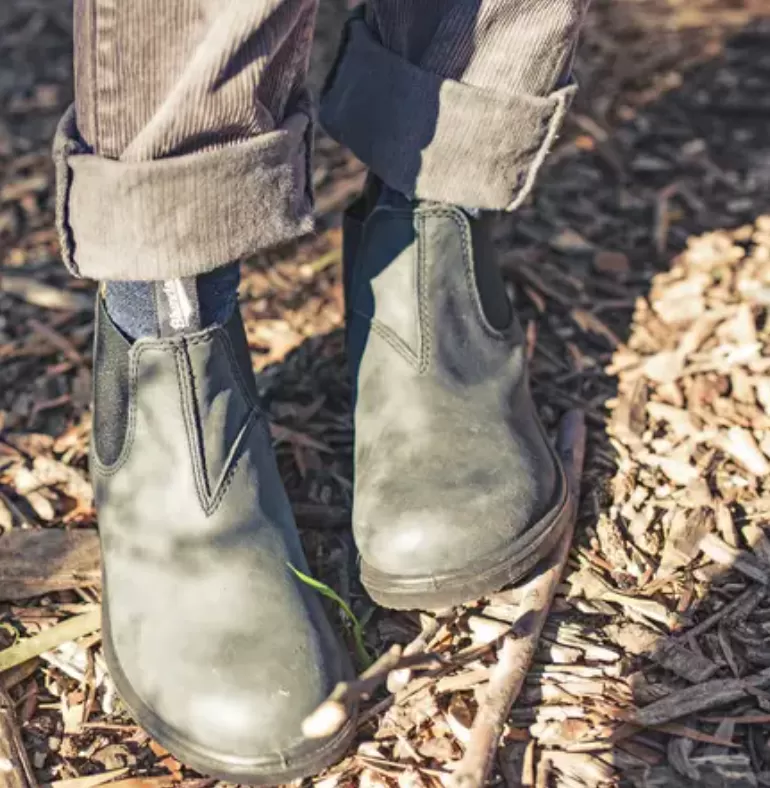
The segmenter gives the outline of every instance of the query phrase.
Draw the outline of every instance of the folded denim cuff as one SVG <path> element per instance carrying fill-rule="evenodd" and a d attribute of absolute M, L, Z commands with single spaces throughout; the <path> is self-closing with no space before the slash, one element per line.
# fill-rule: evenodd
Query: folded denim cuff
<path fill-rule="evenodd" d="M 93 155 L 78 136 L 74 110 L 71 106 L 58 125 L 54 147 L 57 223 L 65 265 L 76 275 L 105 280 L 156 280 L 198 275 L 266 247 L 270 247 L 312 230 L 312 198 L 309 172 L 312 126 L 310 112 L 296 111 L 276 130 L 243 141 L 184 155 L 143 162 L 113 160 Z"/>
<path fill-rule="evenodd" d="M 506 94 L 461 83 L 421 69 L 380 45 L 359 14 L 355 14 L 347 25 L 340 55 L 326 86 L 321 104 L 320 121 L 330 135 L 346 146 L 389 186 L 411 197 L 483 209 L 514 210 L 524 201 L 534 182 L 539 167 L 554 142 L 577 87 L 573 82 L 545 97 Z"/>

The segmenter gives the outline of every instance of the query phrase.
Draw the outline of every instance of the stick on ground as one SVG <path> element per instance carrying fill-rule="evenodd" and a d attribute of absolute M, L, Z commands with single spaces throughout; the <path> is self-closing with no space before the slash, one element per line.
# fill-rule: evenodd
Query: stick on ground
<path fill-rule="evenodd" d="M 503 727 L 513 703 L 518 696 L 534 656 L 540 634 L 547 617 L 568 557 L 573 535 L 585 449 L 586 430 L 583 412 L 574 410 L 567 413 L 560 422 L 557 449 L 566 472 L 572 498 L 568 527 L 564 537 L 552 554 L 546 558 L 526 585 L 517 620 L 513 625 L 512 634 L 505 637 L 498 653 L 498 663 L 491 677 L 484 701 L 480 706 L 473 724 L 466 752 L 451 779 L 452 788 L 480 788 L 484 783 L 494 758 Z"/>
<path fill-rule="evenodd" d="M 4 689 L 0 689 L 0 788 L 36 788 L 37 784 L 21 738 L 14 710 L 13 702 Z"/>
<path fill-rule="evenodd" d="M 342 729 L 349 716 L 349 706 L 365 698 L 394 672 L 408 670 L 417 667 L 434 667 L 442 664 L 439 656 L 419 653 L 403 656 L 400 646 L 394 646 L 381 656 L 355 680 L 338 683 L 329 698 L 325 701 L 304 720 L 302 726 L 303 734 L 309 738 L 320 738 L 332 735 Z"/>

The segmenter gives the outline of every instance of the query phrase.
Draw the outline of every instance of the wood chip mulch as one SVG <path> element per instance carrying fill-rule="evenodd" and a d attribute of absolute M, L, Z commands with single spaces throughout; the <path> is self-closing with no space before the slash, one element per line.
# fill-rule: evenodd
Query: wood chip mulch
<path fill-rule="evenodd" d="M 534 394 L 544 422 L 553 433 L 563 413 L 577 408 L 586 415 L 588 442 L 574 545 L 532 665 L 503 733 L 489 782 L 506 786 L 602 786 L 746 788 L 770 785 L 770 251 L 770 11 L 763 0 L 734 3 L 724 0 L 595 0 L 576 67 L 584 89 L 529 205 L 500 222 L 498 238 L 508 285 L 527 331 Z M 160 748 L 130 719 L 106 672 L 100 646 L 98 541 L 87 467 L 94 284 L 70 279 L 61 267 L 53 224 L 53 182 L 48 150 L 58 116 L 71 98 L 71 10 L 64 0 L 6 0 L 0 4 L 0 657 L 0 775 L 14 785 L 49 784 L 57 788 L 213 786 Z M 340 211 L 363 181 L 363 166 L 321 134 L 314 178 L 318 191 L 319 233 L 245 262 L 241 300 L 260 391 L 270 416 L 279 460 L 314 572 L 354 609 L 371 654 L 425 652 L 426 659 L 394 674 L 364 702 L 358 739 L 345 760 L 314 781 L 317 786 L 449 787 L 498 664 L 498 646 L 520 622 L 521 587 L 440 615 L 391 613 L 374 607 L 360 587 L 350 529 L 352 425 L 341 328 Z M 332 55 L 345 0 L 323 6 L 313 80 Z M 353 649 L 350 628 L 339 607 L 328 610 Z"/>

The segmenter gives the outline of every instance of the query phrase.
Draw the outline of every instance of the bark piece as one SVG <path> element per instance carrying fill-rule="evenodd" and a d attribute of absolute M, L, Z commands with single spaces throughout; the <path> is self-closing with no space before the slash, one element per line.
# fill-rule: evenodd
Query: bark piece
<path fill-rule="evenodd" d="M 0 600 L 4 601 L 24 599 L 56 591 L 100 584 L 100 557 L 98 536 L 95 530 L 68 530 L 53 528 L 49 529 L 12 530 L 0 537 Z"/>
<path fill-rule="evenodd" d="M 689 715 L 730 703 L 749 694 L 752 688 L 760 689 L 770 685 L 770 667 L 755 675 L 741 679 L 714 679 L 674 693 L 637 711 L 633 716 L 632 722 L 645 727 L 656 726 Z"/>
<path fill-rule="evenodd" d="M 718 671 L 718 665 L 711 660 L 693 651 L 677 640 L 662 636 L 653 630 L 633 622 L 626 622 L 622 624 L 613 624 L 606 628 L 607 635 L 629 654 L 636 656 L 645 655 L 666 669 L 693 683 L 699 683 L 712 677 Z"/>

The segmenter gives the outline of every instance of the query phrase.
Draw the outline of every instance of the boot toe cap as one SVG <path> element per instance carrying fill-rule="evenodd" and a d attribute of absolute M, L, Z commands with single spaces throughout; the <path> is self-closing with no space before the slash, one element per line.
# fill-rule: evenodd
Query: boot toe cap
<path fill-rule="evenodd" d="M 432 409 L 403 406 L 402 412 L 389 412 L 387 420 L 371 415 L 372 422 L 383 422 L 386 426 L 357 432 L 353 525 L 359 550 L 365 562 L 382 573 L 406 576 L 437 576 L 458 571 L 468 571 L 475 563 L 492 561 L 496 553 L 510 549 L 551 511 L 563 485 L 558 461 L 539 426 L 535 413 L 513 426 L 492 408 L 478 406 L 472 399 L 452 397 L 439 391 Z M 423 418 L 419 428 L 405 422 L 406 415 L 418 411 Z M 358 413 L 357 427 L 370 424 Z"/>
<path fill-rule="evenodd" d="M 372 506 L 365 504 L 356 508 L 355 520 L 361 554 L 368 564 L 384 573 L 420 576 L 438 575 L 468 568 L 476 560 L 491 556 L 506 548 L 535 518 L 537 499 L 528 491 L 536 488 L 526 485 L 511 489 L 510 485 L 491 485 L 483 492 L 468 494 L 468 486 L 434 492 L 433 500 L 410 505 L 407 496 L 387 494 L 372 496 Z"/>
<path fill-rule="evenodd" d="M 520 578 L 555 545 L 563 529 L 568 496 L 565 481 L 555 456 L 546 454 L 543 462 L 529 462 L 524 451 L 503 451 L 496 451 L 446 451 L 433 462 L 393 462 L 394 454 L 379 453 L 369 461 L 356 480 L 353 526 L 362 561 L 362 581 L 373 600 L 388 608 L 440 610 L 483 597 Z"/>
<path fill-rule="evenodd" d="M 343 751 L 352 731 L 348 728 L 321 738 L 306 738 L 302 731 L 302 721 L 322 703 L 337 683 L 348 678 L 351 670 L 330 629 L 319 620 L 315 627 L 306 620 L 285 618 L 285 626 L 266 625 L 253 627 L 247 618 L 239 631 L 226 631 L 213 619 L 208 619 L 201 630 L 177 629 L 152 616 L 142 625 L 121 617 L 116 627 L 107 614 L 104 618 L 105 654 L 115 686 L 140 726 L 184 763 L 205 774 L 217 776 L 228 781 L 270 785 L 320 771 Z M 116 608 L 116 599 L 111 595 L 105 612 Z M 350 708 L 349 718 L 355 717 L 355 709 Z M 263 598 L 263 605 L 269 607 L 269 600 Z"/>
<path fill-rule="evenodd" d="M 252 681 L 229 681 L 226 669 L 212 669 L 206 687 L 199 681 L 179 681 L 185 666 L 167 660 L 164 671 L 155 670 L 153 682 L 124 674 L 114 653 L 108 653 L 110 669 L 120 692 L 136 719 L 149 734 L 161 742 L 178 758 L 198 771 L 231 781 L 258 784 L 272 784 L 319 771 L 341 754 L 351 733 L 350 724 L 356 710 L 350 709 L 348 724 L 342 730 L 321 738 L 307 739 L 302 733 L 302 722 L 327 696 L 332 684 L 319 675 L 314 663 L 284 672 L 264 670 L 264 661 L 255 660 L 251 671 Z"/>

